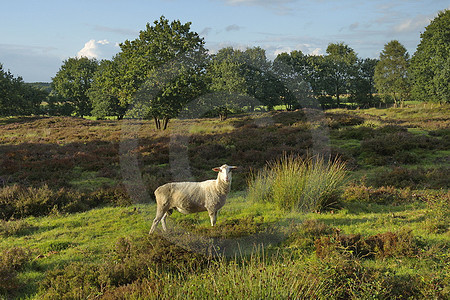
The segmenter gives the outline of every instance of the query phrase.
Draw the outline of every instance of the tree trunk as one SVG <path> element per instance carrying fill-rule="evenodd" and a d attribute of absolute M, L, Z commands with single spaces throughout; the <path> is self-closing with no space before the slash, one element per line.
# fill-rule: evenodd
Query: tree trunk
<path fill-rule="evenodd" d="M 156 129 L 159 129 L 157 130 L 161 129 L 161 125 L 160 120 L 156 117 L 154 117 L 154 118 Z"/>
<path fill-rule="evenodd" d="M 166 130 L 170 119 L 166 117 L 163 119 L 163 130 Z"/>

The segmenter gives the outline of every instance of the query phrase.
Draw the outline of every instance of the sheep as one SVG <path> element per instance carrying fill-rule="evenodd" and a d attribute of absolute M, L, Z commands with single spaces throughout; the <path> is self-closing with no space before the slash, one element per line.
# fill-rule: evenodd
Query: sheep
<path fill-rule="evenodd" d="M 218 210 L 223 207 L 226 201 L 226 197 L 230 190 L 232 176 L 231 171 L 238 167 L 225 164 L 220 167 L 213 168 L 212 170 L 218 173 L 217 179 L 203 181 L 201 182 L 174 182 L 165 184 L 157 188 L 154 193 L 156 198 L 157 208 L 155 219 L 153 221 L 149 234 L 153 232 L 160 221 L 164 231 L 167 231 L 165 220 L 167 216 L 171 215 L 173 208 L 184 214 L 207 211 L 210 218 L 211 226 L 215 226 Z"/>

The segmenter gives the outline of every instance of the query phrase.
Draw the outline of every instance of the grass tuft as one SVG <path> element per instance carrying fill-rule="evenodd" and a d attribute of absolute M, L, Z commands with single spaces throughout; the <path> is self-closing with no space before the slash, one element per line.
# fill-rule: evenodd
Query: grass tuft
<path fill-rule="evenodd" d="M 290 155 L 292 156 L 285 156 L 278 160 L 269 164 L 260 172 L 255 175 L 253 180 L 249 184 L 249 198 L 255 202 L 274 202 L 280 209 L 288 211 L 292 210 L 308 212 L 315 211 L 320 211 L 336 204 L 340 190 L 346 180 L 346 170 L 345 163 L 339 160 L 327 160 L 322 157 L 315 157 L 306 159 Z"/>

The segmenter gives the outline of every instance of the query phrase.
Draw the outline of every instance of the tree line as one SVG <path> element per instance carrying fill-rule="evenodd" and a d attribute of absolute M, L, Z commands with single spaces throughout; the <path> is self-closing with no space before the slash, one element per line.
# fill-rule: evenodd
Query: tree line
<path fill-rule="evenodd" d="M 450 10 L 444 10 L 427 26 L 412 59 L 402 44 L 395 40 L 387 42 L 378 59 L 361 59 L 351 47 L 343 43 L 329 43 L 325 56 L 306 55 L 299 50 L 280 54 L 272 61 L 268 60 L 264 49 L 257 47 L 240 50 L 229 47 L 221 49 L 215 54 L 208 54 L 203 38 L 190 29 L 191 24 L 168 20 L 163 16 L 152 24 L 148 24 L 135 40 L 120 43 L 120 52 L 111 59 L 98 61 L 84 57 L 66 59 L 52 80 L 50 93 L 45 89 L 37 89 L 24 83 L 21 78 L 15 78 L 0 67 L 0 115 L 35 114 L 94 116 L 100 118 L 114 116 L 118 118 L 135 117 L 154 119 L 156 128 L 165 129 L 171 118 L 182 116 L 219 116 L 224 120 L 229 112 L 255 109 L 263 107 L 269 110 L 280 104 L 290 110 L 319 104 L 324 108 L 348 105 L 364 107 L 385 103 L 400 105 L 406 100 L 413 99 L 421 101 L 450 102 L 449 80 L 450 76 Z M 40 104 L 45 97 L 45 106 Z"/>

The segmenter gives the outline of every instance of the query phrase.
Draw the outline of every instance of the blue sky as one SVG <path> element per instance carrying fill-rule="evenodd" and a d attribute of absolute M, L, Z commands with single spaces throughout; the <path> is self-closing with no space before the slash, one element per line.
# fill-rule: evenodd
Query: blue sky
<path fill-rule="evenodd" d="M 441 0 L 428 1 L 404 0 L 339 0 L 280 0 L 276 1 L 262 0 L 129 0 L 125 1 L 111 0 L 80 0 L 76 1 L 54 0 L 0 0 L 0 62 L 5 69 L 29 82 L 40 81 L 49 82 L 59 69 L 65 59 L 81 55 L 101 59 L 109 59 L 119 51 L 118 43 L 137 38 L 139 31 L 162 15 L 168 19 L 192 22 L 191 29 L 204 37 L 208 49 L 213 53 L 221 48 L 229 46 L 242 49 L 255 46 L 264 48 L 269 59 L 273 59 L 278 53 L 299 50 L 306 54 L 324 54 L 328 44 L 334 42 L 344 42 L 354 49 L 361 58 L 377 58 L 385 43 L 397 39 L 413 54 L 420 39 L 420 34 L 439 11 L 450 8 L 450 2 Z"/>

